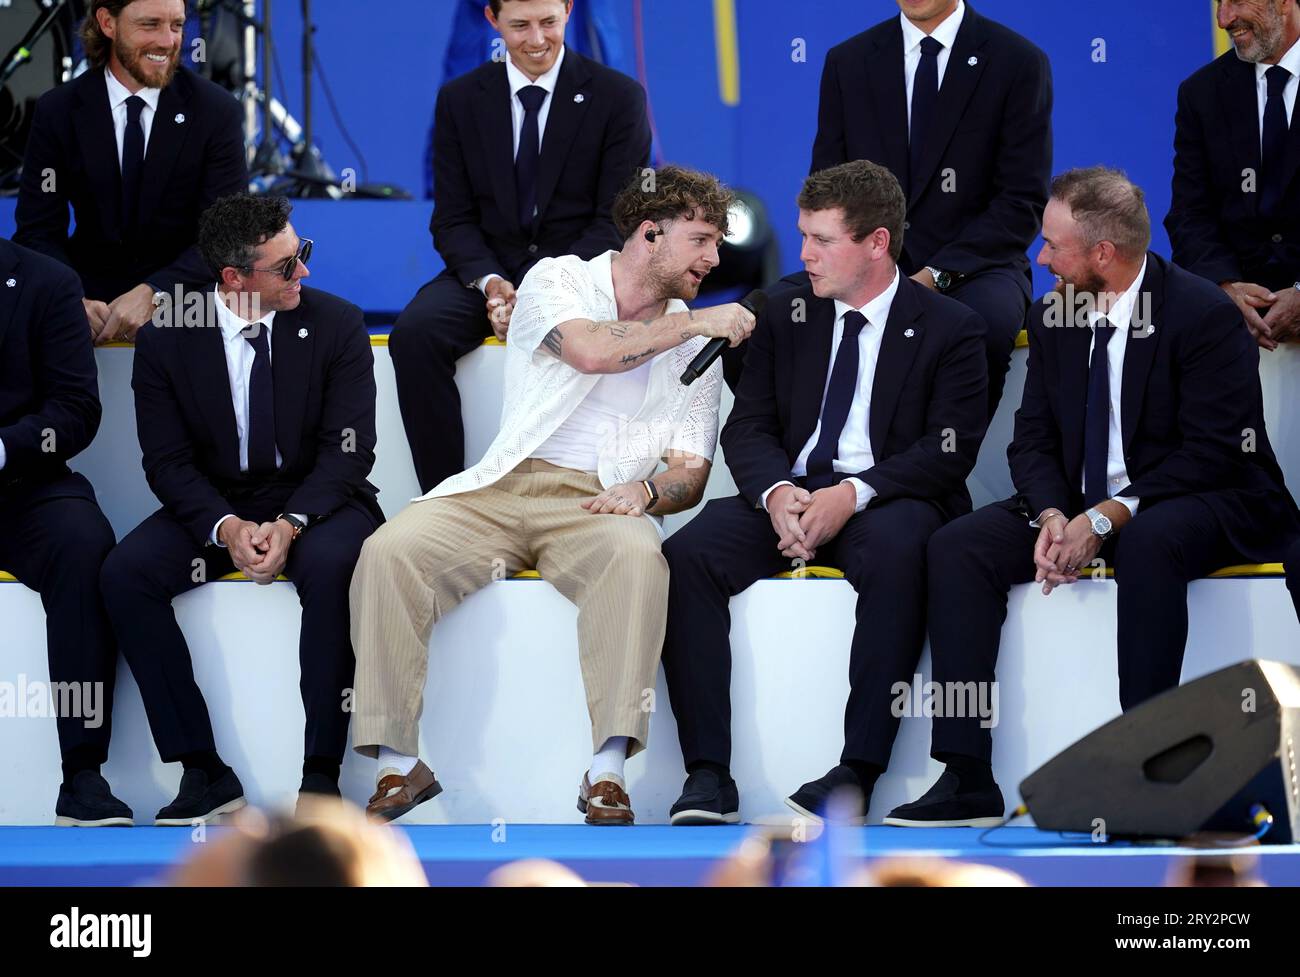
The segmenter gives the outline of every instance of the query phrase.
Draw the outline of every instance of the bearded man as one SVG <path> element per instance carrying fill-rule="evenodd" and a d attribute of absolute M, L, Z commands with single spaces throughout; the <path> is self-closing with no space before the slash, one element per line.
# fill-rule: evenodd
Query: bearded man
<path fill-rule="evenodd" d="M 80 274 L 89 331 L 97 343 L 134 339 L 137 330 L 153 315 L 156 293 L 172 293 L 178 284 L 204 282 L 211 274 L 196 247 L 199 214 L 220 197 L 248 189 L 240 104 L 232 95 L 180 65 L 186 10 L 185 0 L 92 0 L 80 33 L 91 70 L 41 96 L 34 113 L 16 212 L 15 242 L 59 260 Z M 69 234 L 70 212 L 76 228 Z"/>

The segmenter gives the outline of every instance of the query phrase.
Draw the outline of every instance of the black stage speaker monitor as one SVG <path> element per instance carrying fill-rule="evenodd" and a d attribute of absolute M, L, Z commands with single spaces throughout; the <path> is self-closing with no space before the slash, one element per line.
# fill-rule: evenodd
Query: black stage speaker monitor
<path fill-rule="evenodd" d="M 1261 841 L 1288 844 L 1300 836 L 1300 786 L 1297 779 L 1296 739 L 1300 737 L 1300 669 L 1283 663 L 1255 659 L 1230 666 L 1159 695 L 1092 732 L 1031 774 L 1020 784 L 1020 793 L 1039 829 L 1091 832 L 1098 828 L 1111 837 L 1182 838 L 1202 830 L 1254 833 L 1250 807 L 1259 802 L 1274 816 L 1275 823 Z"/>

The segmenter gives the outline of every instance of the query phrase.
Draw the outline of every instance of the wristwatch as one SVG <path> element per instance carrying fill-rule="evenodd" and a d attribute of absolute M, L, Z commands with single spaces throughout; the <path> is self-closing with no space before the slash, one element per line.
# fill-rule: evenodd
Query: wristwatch
<path fill-rule="evenodd" d="M 659 502 L 659 494 L 651 480 L 644 480 L 642 484 L 648 495 L 648 501 L 642 510 L 648 512 Z"/>
<path fill-rule="evenodd" d="M 304 532 L 307 527 L 306 523 L 289 513 L 281 513 L 275 518 L 286 522 L 292 527 L 293 531 L 291 539 L 295 540 Z"/>
<path fill-rule="evenodd" d="M 1113 532 L 1113 525 L 1110 519 L 1094 507 L 1086 510 L 1086 514 L 1090 522 L 1093 534 L 1104 540 L 1108 538 Z"/>
<path fill-rule="evenodd" d="M 954 282 L 954 277 L 951 272 L 940 270 L 931 266 L 926 266 L 927 270 L 931 273 L 935 287 L 939 292 L 944 292 L 951 288 Z"/>

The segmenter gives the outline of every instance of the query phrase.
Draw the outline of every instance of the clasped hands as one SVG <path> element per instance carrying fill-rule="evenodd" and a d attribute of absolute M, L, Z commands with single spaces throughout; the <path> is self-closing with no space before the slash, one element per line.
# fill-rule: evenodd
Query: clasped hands
<path fill-rule="evenodd" d="M 1055 587 L 1078 582 L 1084 568 L 1088 567 L 1096 557 L 1104 541 L 1092 531 L 1091 521 L 1085 512 L 1069 520 L 1057 510 L 1040 518 L 1040 532 L 1034 548 L 1035 582 L 1042 584 L 1042 594 L 1049 595 Z"/>
<path fill-rule="evenodd" d="M 109 303 L 82 298 L 93 342 L 97 345 L 115 341 L 133 342 L 139 329 L 152 318 L 155 310 L 154 296 L 155 290 L 150 284 L 142 283 Z"/>
<path fill-rule="evenodd" d="M 233 564 L 251 580 L 262 585 L 269 584 L 283 571 L 293 536 L 293 527 L 282 519 L 259 524 L 233 516 L 222 522 L 217 536 L 229 551 Z"/>
<path fill-rule="evenodd" d="M 1276 349 L 1280 343 L 1300 338 L 1300 289 L 1289 287 L 1273 292 L 1257 284 L 1245 282 L 1225 282 L 1220 285 L 1238 307 L 1251 334 L 1262 348 L 1271 351 Z"/>
<path fill-rule="evenodd" d="M 856 512 L 857 496 L 854 484 L 846 480 L 837 485 L 810 492 L 803 488 L 791 484 L 781 485 L 771 491 L 767 498 L 767 508 L 774 530 L 778 537 L 777 547 L 783 556 L 808 562 L 815 558 L 818 547 L 838 535 L 847 521 Z"/>

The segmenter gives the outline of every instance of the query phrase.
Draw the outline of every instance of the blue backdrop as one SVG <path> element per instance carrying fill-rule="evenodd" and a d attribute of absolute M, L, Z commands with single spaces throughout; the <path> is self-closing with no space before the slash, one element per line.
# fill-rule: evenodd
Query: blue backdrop
<path fill-rule="evenodd" d="M 752 189 L 768 203 L 781 236 L 784 268 L 796 267 L 798 246 L 793 199 L 810 160 L 821 66 L 828 47 L 898 11 L 894 0 L 735 0 L 740 103 L 724 105 L 720 89 L 713 3 L 703 0 L 642 0 L 646 78 L 662 157 L 712 171 L 731 184 Z M 1176 88 L 1182 79 L 1214 56 L 1210 0 L 1032 0 L 982 0 L 975 7 L 1035 41 L 1051 58 L 1055 79 L 1054 170 L 1101 162 L 1122 166 L 1146 190 L 1153 219 L 1155 248 L 1168 252 L 1161 223 L 1168 207 Z M 368 160 L 370 179 L 398 182 L 418 195 L 424 190 L 423 162 L 429 122 L 456 11 L 463 0 L 393 0 L 365 8 L 365 19 L 358 18 L 356 4 L 342 0 L 316 2 L 317 44 L 346 124 Z M 298 3 L 275 4 L 275 23 L 291 104 L 299 103 Z M 599 0 L 602 17 L 623 30 L 617 66 L 635 72 L 634 0 Z M 316 131 L 335 169 L 355 163 L 320 97 Z M 794 60 L 801 40 L 807 60 Z"/>

